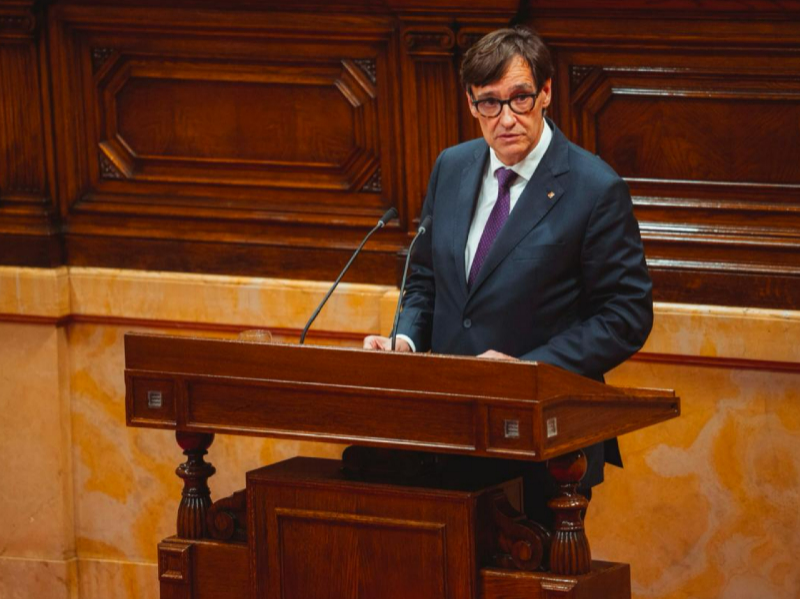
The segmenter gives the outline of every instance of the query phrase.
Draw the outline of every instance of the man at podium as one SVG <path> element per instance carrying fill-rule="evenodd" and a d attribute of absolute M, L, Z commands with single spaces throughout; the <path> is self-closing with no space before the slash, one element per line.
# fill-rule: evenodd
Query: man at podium
<path fill-rule="evenodd" d="M 414 249 L 397 330 L 396 350 L 540 361 L 598 380 L 642 347 L 652 327 L 652 288 L 628 186 L 603 160 L 571 143 L 545 114 L 553 96 L 553 65 L 549 51 L 539 36 L 525 27 L 496 30 L 480 40 L 465 54 L 460 74 L 469 109 L 480 125 L 483 137 L 444 150 L 434 165 L 421 217 L 432 216 L 430 235 L 422 236 Z M 529 517 L 547 523 L 552 519 L 544 501 L 551 494 L 543 463 L 525 463 L 525 509 Z M 589 468 L 579 490 L 587 497 L 602 480 L 605 461 L 622 466 L 616 439 L 585 448 Z M 366 349 L 387 350 L 392 346 L 388 337 L 368 336 L 363 343 Z"/>

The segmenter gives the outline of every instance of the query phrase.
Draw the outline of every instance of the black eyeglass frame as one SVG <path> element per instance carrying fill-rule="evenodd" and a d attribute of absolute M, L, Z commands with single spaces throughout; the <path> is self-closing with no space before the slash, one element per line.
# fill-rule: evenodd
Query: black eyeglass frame
<path fill-rule="evenodd" d="M 524 115 L 529 113 L 534 109 L 537 99 L 541 92 L 540 90 L 531 94 L 519 94 L 508 99 L 502 100 L 495 98 L 487 98 L 479 100 L 472 99 L 472 104 L 478 113 L 487 118 L 495 118 L 502 114 L 504 105 L 508 105 L 510 110 L 515 114 L 520 115 Z M 511 103 L 515 100 L 522 97 L 530 97 L 533 101 L 531 107 L 527 111 L 521 112 L 515 110 Z M 487 115 L 481 112 L 480 105 L 488 101 L 496 101 L 499 105 L 499 109 L 495 115 Z"/>

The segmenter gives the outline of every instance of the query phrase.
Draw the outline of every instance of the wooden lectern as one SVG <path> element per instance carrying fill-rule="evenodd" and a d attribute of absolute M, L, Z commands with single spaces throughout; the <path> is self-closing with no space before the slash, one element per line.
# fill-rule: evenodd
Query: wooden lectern
<path fill-rule="evenodd" d="M 614 388 L 544 364 L 435 355 L 368 352 L 359 350 L 150 335 L 128 334 L 125 339 L 126 417 L 128 426 L 173 429 L 187 459 L 176 471 L 185 483 L 177 519 L 177 535 L 159 544 L 159 573 L 162 597 L 622 597 L 630 596 L 629 565 L 592 561 L 581 515 L 588 502 L 574 491 L 587 466 L 581 448 L 679 415 L 680 403 L 672 391 Z M 297 458 L 247 473 L 246 489 L 212 503 L 207 481 L 216 469 L 203 458 L 216 432 L 354 444 L 343 461 Z M 549 503 L 556 516 L 555 531 L 550 531 L 522 515 L 521 479 L 452 476 L 441 461 L 452 454 L 546 462 L 562 493 Z"/>

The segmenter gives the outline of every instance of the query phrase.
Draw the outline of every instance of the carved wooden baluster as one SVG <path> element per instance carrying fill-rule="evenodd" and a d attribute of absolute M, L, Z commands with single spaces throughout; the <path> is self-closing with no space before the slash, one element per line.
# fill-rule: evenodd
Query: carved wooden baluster
<path fill-rule="evenodd" d="M 548 504 L 555 514 L 555 533 L 550 550 L 550 569 L 552 573 L 560 575 L 581 575 L 589 572 L 591 568 L 591 552 L 584 528 L 582 514 L 588 506 L 588 500 L 576 491 L 577 486 L 587 471 L 587 458 L 581 450 L 548 461 L 548 470 L 559 486 L 561 494 L 553 499 Z"/>
<path fill-rule="evenodd" d="M 207 484 L 207 479 L 217 471 L 210 463 L 205 462 L 203 458 L 214 439 L 214 434 L 195 433 L 176 431 L 176 438 L 178 443 L 187 457 L 187 461 L 179 466 L 176 470 L 177 475 L 184 481 L 184 487 L 178 511 L 177 524 L 177 531 L 178 537 L 186 539 L 201 539 L 207 535 L 206 520 L 206 513 L 211 504 L 209 488 Z"/>

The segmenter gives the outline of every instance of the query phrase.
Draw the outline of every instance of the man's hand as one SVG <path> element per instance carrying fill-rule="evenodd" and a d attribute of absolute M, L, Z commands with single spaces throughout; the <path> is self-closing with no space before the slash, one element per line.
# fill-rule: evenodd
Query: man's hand
<path fill-rule="evenodd" d="M 367 350 L 374 350 L 391 351 L 391 339 L 387 337 L 371 335 L 364 338 L 363 348 Z M 396 339 L 395 352 L 410 352 L 412 351 L 406 340 L 400 338 Z"/>
<path fill-rule="evenodd" d="M 497 351 L 493 350 L 489 350 L 477 356 L 480 358 L 484 358 L 500 360 L 519 360 L 519 359 Z"/>

